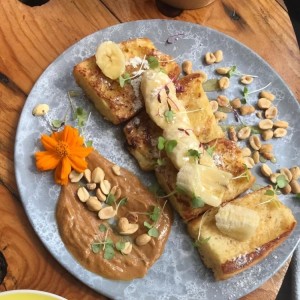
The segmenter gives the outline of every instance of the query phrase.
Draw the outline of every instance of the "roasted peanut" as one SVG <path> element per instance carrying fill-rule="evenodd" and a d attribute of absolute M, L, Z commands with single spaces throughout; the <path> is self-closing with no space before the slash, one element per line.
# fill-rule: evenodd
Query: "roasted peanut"
<path fill-rule="evenodd" d="M 249 115 L 253 113 L 254 111 L 255 113 L 255 108 L 251 105 L 244 105 L 239 108 L 241 115 Z"/>
<path fill-rule="evenodd" d="M 225 75 L 229 73 L 227 72 L 229 72 L 231 68 L 229 67 L 221 67 L 223 68 L 218 68 L 217 67 L 216 72 L 221 75 Z"/>
<path fill-rule="evenodd" d="M 266 98 L 260 98 L 257 103 L 258 108 L 263 109 L 267 109 L 271 107 L 272 103 L 271 101 Z"/>
<path fill-rule="evenodd" d="M 232 126 L 231 125 L 228 129 L 228 135 L 230 140 L 233 141 L 237 142 L 238 140 L 235 128 Z"/>
<path fill-rule="evenodd" d="M 207 52 L 205 55 L 205 60 L 206 64 L 210 65 L 216 62 L 216 58 L 214 54 L 211 52 Z"/>
<path fill-rule="evenodd" d="M 47 114 L 49 110 L 49 106 L 46 104 L 39 104 L 35 106 L 32 111 L 33 116 L 43 116 Z"/>
<path fill-rule="evenodd" d="M 118 188 L 118 185 L 116 185 L 112 187 L 110 191 L 111 196 L 112 195 L 115 195 Z"/>
<path fill-rule="evenodd" d="M 97 195 L 98 200 L 104 202 L 106 199 L 106 195 L 103 194 L 100 188 L 97 188 L 96 193 L 96 197 Z"/>
<path fill-rule="evenodd" d="M 261 134 L 261 135 L 263 139 L 263 140 L 267 141 L 265 140 L 269 140 L 273 138 L 273 134 L 274 134 L 272 130 L 270 129 L 266 130 L 263 130 Z"/>
<path fill-rule="evenodd" d="M 274 101 L 275 97 L 275 95 L 274 95 L 268 91 L 261 91 L 259 95 L 261 98 L 266 98 L 271 101 Z"/>
<path fill-rule="evenodd" d="M 136 238 L 135 243 L 139 246 L 143 246 L 150 242 L 151 238 L 152 237 L 147 234 L 142 234 L 140 235 Z"/>
<path fill-rule="evenodd" d="M 217 121 L 219 122 L 223 121 L 227 119 L 227 114 L 223 112 L 218 111 L 217 110 L 214 114 Z"/>
<path fill-rule="evenodd" d="M 265 118 L 269 119 L 273 119 L 277 117 L 278 111 L 277 107 L 273 106 L 269 107 L 265 112 Z"/>
<path fill-rule="evenodd" d="M 128 219 L 124 217 L 123 217 L 119 219 L 118 223 L 119 233 L 122 235 L 128 235 L 132 234 L 138 230 L 139 226 L 138 224 L 133 224 L 129 223 Z"/>
<path fill-rule="evenodd" d="M 282 120 L 278 120 L 274 122 L 274 127 L 279 128 L 286 128 L 284 129 L 288 128 L 289 124 L 288 122 Z"/>
<path fill-rule="evenodd" d="M 288 184 L 283 188 L 281 190 L 284 195 L 290 194 L 292 190 L 291 186 L 289 185 L 291 184 Z"/>
<path fill-rule="evenodd" d="M 295 194 L 296 194 L 300 193 L 300 185 L 298 181 L 294 180 L 293 179 L 290 183 L 292 193 Z"/>
<path fill-rule="evenodd" d="M 69 175 L 69 178 L 72 183 L 76 183 L 80 181 L 83 176 L 83 173 L 79 173 L 74 170 L 72 170 Z"/>
<path fill-rule="evenodd" d="M 89 169 L 85 169 L 84 172 L 84 177 L 89 184 L 91 181 L 91 170 Z"/>
<path fill-rule="evenodd" d="M 214 100 L 210 101 L 210 103 L 213 113 L 215 113 L 218 109 L 218 102 Z"/>
<path fill-rule="evenodd" d="M 92 190 L 96 189 L 96 183 L 87 183 L 86 186 L 87 189 L 92 191 Z"/>
<path fill-rule="evenodd" d="M 102 204 L 101 203 L 98 199 L 97 197 L 93 196 L 91 196 L 86 202 L 86 204 L 89 210 L 92 211 L 98 211 L 102 208 Z"/>
<path fill-rule="evenodd" d="M 261 169 L 260 169 L 263 176 L 268 177 L 270 177 L 272 175 L 272 171 L 268 165 L 266 164 L 262 164 L 261 167 Z"/>
<path fill-rule="evenodd" d="M 121 251 L 122 254 L 127 255 L 131 253 L 132 249 L 132 244 L 129 242 L 125 242 L 124 245 L 124 247 Z"/>
<path fill-rule="evenodd" d="M 273 121 L 268 119 L 263 119 L 265 120 L 261 120 L 258 125 L 258 126 L 260 129 L 265 130 L 272 129 L 273 127 Z"/>
<path fill-rule="evenodd" d="M 228 88 L 230 86 L 230 82 L 229 78 L 224 76 L 225 77 L 220 78 L 218 82 L 219 84 L 220 89 L 224 90 Z"/>
<path fill-rule="evenodd" d="M 90 195 L 88 191 L 84 188 L 86 187 L 80 187 L 77 191 L 77 195 L 79 199 L 81 202 L 85 202 L 89 199 Z"/>
<path fill-rule="evenodd" d="M 282 174 L 276 173 L 272 173 L 270 176 L 270 181 L 275 184 L 278 176 Z"/>
<path fill-rule="evenodd" d="M 276 128 L 274 131 L 274 137 L 277 138 L 283 137 L 286 136 L 287 132 L 288 131 L 284 128 Z"/>
<path fill-rule="evenodd" d="M 240 80 L 241 83 L 245 85 L 248 85 L 253 82 L 253 77 L 249 75 L 243 75 Z"/>
<path fill-rule="evenodd" d="M 237 98 L 233 99 L 230 103 L 233 108 L 236 109 L 240 108 L 242 105 L 240 98 Z"/>
<path fill-rule="evenodd" d="M 243 159 L 244 163 L 247 167 L 249 169 L 253 168 L 255 164 L 255 163 L 252 157 L 244 157 Z"/>
<path fill-rule="evenodd" d="M 290 168 L 290 172 L 292 173 L 292 179 L 294 180 L 298 180 L 300 177 L 300 168 L 297 166 Z"/>
<path fill-rule="evenodd" d="M 222 107 L 225 107 L 229 105 L 229 100 L 227 96 L 223 95 L 219 95 L 217 98 L 218 105 Z"/>
<path fill-rule="evenodd" d="M 103 194 L 108 195 L 111 189 L 111 185 L 109 181 L 107 180 L 102 180 L 100 183 L 100 188 L 103 193 Z"/>
<path fill-rule="evenodd" d="M 122 175 L 121 174 L 120 170 L 120 166 L 116 165 L 113 165 L 112 168 L 113 173 L 118 176 Z"/>
<path fill-rule="evenodd" d="M 96 167 L 93 171 L 91 175 L 92 181 L 92 182 L 97 183 L 99 183 L 104 180 L 105 175 L 104 171 L 100 167 Z"/>
<path fill-rule="evenodd" d="M 247 147 L 241 149 L 242 153 L 242 156 L 245 157 L 251 156 L 251 150 Z"/>
<path fill-rule="evenodd" d="M 98 212 L 98 217 L 102 220 L 106 220 L 112 218 L 116 215 L 116 210 L 111 206 L 107 206 L 103 208 Z"/>
<path fill-rule="evenodd" d="M 289 183 L 293 178 L 293 175 L 292 174 L 288 168 L 281 168 L 280 171 L 281 174 L 285 175 L 285 176 L 287 179 Z"/>
<path fill-rule="evenodd" d="M 192 73 L 192 62 L 189 60 L 187 60 L 183 62 L 182 65 L 182 69 L 185 74 L 187 74 L 187 75 Z"/>
<path fill-rule="evenodd" d="M 252 155 L 252 158 L 255 164 L 256 164 L 260 161 L 259 158 L 260 160 L 260 155 L 259 151 L 254 151 Z"/>
<path fill-rule="evenodd" d="M 273 145 L 271 144 L 265 144 L 261 145 L 261 148 L 259 149 L 260 153 L 268 152 L 272 152 L 273 150 Z"/>
<path fill-rule="evenodd" d="M 260 153 L 265 159 L 269 160 L 273 160 L 275 157 L 273 153 L 274 152 L 260 152 Z"/>
<path fill-rule="evenodd" d="M 216 58 L 215 62 L 217 63 L 222 61 L 223 59 L 223 51 L 221 50 L 216 50 L 218 51 L 214 52 L 215 60 Z"/>
<path fill-rule="evenodd" d="M 242 128 L 238 131 L 237 135 L 239 139 L 243 140 L 249 138 L 249 137 L 251 133 L 251 128 L 247 126 L 246 126 Z"/>
<path fill-rule="evenodd" d="M 253 148 L 251 149 L 258 150 L 261 148 L 261 143 L 260 139 L 258 135 L 253 135 L 249 137 L 249 140 L 250 146 Z"/>

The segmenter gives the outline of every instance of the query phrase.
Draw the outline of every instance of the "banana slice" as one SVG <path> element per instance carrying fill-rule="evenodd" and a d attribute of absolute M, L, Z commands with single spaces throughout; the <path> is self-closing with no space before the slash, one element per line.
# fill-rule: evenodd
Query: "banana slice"
<path fill-rule="evenodd" d="M 95 56 L 96 58 L 96 63 L 99 67 L 103 73 L 104 75 L 113 80 L 118 79 L 125 71 L 125 57 L 119 46 L 115 43 L 111 41 L 108 41 L 101 43 L 97 49 Z"/>
<path fill-rule="evenodd" d="M 232 178 L 232 174 L 225 172 L 214 167 L 210 167 L 193 163 L 186 163 L 180 169 L 177 175 L 177 179 L 176 184 L 180 187 L 187 191 L 190 196 L 198 196 L 207 204 L 215 207 L 220 205 L 228 184 L 231 178 Z"/>
<path fill-rule="evenodd" d="M 245 241 L 249 239 L 255 233 L 258 226 L 259 226 L 259 222 L 260 218 L 257 212 L 249 208 L 231 204 L 228 204 L 218 209 L 220 210 L 218 212 L 215 216 L 216 221 L 216 225 L 221 232 L 237 240 L 241 241 Z"/>

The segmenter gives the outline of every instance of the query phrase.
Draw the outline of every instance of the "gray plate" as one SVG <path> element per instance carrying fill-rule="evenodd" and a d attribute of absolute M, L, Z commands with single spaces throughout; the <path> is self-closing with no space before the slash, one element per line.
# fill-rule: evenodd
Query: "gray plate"
<path fill-rule="evenodd" d="M 78 89 L 72 75 L 73 66 L 82 60 L 94 54 L 98 44 L 105 40 L 112 40 L 117 42 L 134 37 L 149 37 L 159 49 L 176 57 L 179 63 L 187 59 L 193 60 L 194 69 L 204 69 L 210 79 L 216 76 L 213 70 L 218 66 L 229 66 L 236 65 L 241 72 L 259 76 L 248 89 L 254 90 L 272 82 L 269 88 L 276 96 L 275 104 L 279 110 L 279 119 L 290 121 L 288 136 L 277 140 L 272 140 L 279 162 L 270 166 L 274 171 L 281 166 L 291 167 L 300 162 L 299 120 L 300 112 L 299 106 L 289 89 L 271 67 L 251 50 L 229 37 L 211 29 L 194 24 L 176 21 L 162 20 L 150 20 L 120 24 L 95 33 L 83 39 L 68 49 L 49 66 L 35 84 L 26 102 L 19 123 L 15 147 L 15 168 L 20 194 L 29 219 L 38 235 L 50 252 L 66 269 L 83 282 L 97 291 L 112 298 L 125 299 L 236 299 L 254 290 L 274 274 L 283 264 L 292 253 L 298 243 L 299 231 L 298 226 L 288 240 L 262 262 L 232 279 L 220 282 L 214 280 L 211 271 L 204 267 L 186 232 L 185 227 L 177 216 L 163 255 L 151 269 L 145 278 L 126 282 L 107 280 L 90 272 L 77 263 L 66 249 L 59 235 L 55 218 L 55 208 L 60 187 L 54 184 L 51 172 L 38 173 L 35 167 L 33 153 L 40 149 L 39 136 L 49 130 L 46 122 L 42 119 L 32 117 L 31 112 L 34 106 L 39 103 L 48 103 L 51 108 L 49 118 L 62 119 L 69 106 L 67 98 L 67 90 Z M 143 173 L 139 170 L 134 160 L 124 149 L 124 138 L 120 127 L 113 126 L 102 119 L 89 102 L 78 96 L 74 102 L 92 113 L 85 131 L 85 137 L 94 141 L 94 147 L 110 160 L 134 172 L 147 184 L 152 180 L 151 176 Z M 222 48 L 225 60 L 217 65 L 203 66 L 203 55 L 208 51 L 215 51 Z M 300 221 L 300 204 L 291 196 L 281 196 L 282 201 L 292 209 L 298 221 Z M 242 87 L 238 83 L 238 77 L 232 77 L 231 87 L 223 93 L 232 99 L 240 94 Z M 166 44 L 167 37 L 184 32 L 184 37 L 177 40 L 172 44 Z M 258 119 L 254 116 L 242 118 L 248 124 L 258 124 Z M 257 100 L 257 92 L 249 97 L 249 102 L 254 104 Z M 259 181 L 263 182 L 256 169 L 255 171 Z M 214 92 L 208 96 L 214 98 Z"/>

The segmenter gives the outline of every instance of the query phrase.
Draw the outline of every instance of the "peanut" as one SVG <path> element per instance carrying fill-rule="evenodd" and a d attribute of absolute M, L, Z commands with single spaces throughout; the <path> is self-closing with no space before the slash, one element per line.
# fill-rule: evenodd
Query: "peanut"
<path fill-rule="evenodd" d="M 227 119 L 227 114 L 223 112 L 218 111 L 217 110 L 214 114 L 217 121 L 219 122 L 223 121 Z"/>
<path fill-rule="evenodd" d="M 103 193 L 103 194 L 108 195 L 111 189 L 111 185 L 109 181 L 107 180 L 102 180 L 100 183 L 100 188 Z"/>
<path fill-rule="evenodd" d="M 274 131 L 274 137 L 277 138 L 283 137 L 287 135 L 287 130 L 283 128 L 276 128 Z"/>
<path fill-rule="evenodd" d="M 227 72 L 229 72 L 231 68 L 229 67 L 221 67 L 223 68 L 218 68 L 217 67 L 216 72 L 221 75 L 225 75 L 229 73 Z"/>
<path fill-rule="evenodd" d="M 221 50 L 216 50 L 218 51 L 214 52 L 215 60 L 216 58 L 215 62 L 217 63 L 222 61 L 223 59 L 223 51 Z"/>
<path fill-rule="evenodd" d="M 278 176 L 282 174 L 276 173 L 272 173 L 270 176 L 270 181 L 275 184 Z"/>
<path fill-rule="evenodd" d="M 218 109 L 218 102 L 214 100 L 210 101 L 210 103 L 213 113 L 215 113 Z"/>
<path fill-rule="evenodd" d="M 85 169 L 84 172 L 84 177 L 89 184 L 91 181 L 91 170 L 89 169 Z"/>
<path fill-rule="evenodd" d="M 289 185 L 291 184 L 288 184 L 283 188 L 281 190 L 284 195 L 290 194 L 292 190 L 291 186 Z"/>
<path fill-rule="evenodd" d="M 125 242 L 124 245 L 124 247 L 121 251 L 122 254 L 127 255 L 131 253 L 132 249 L 132 244 L 129 242 Z"/>
<path fill-rule="evenodd" d="M 91 175 L 92 181 L 92 182 L 97 183 L 99 183 L 104 180 L 105 174 L 103 170 L 99 167 L 96 167 L 93 171 Z"/>
<path fill-rule="evenodd" d="M 76 183 L 80 181 L 83 176 L 83 173 L 79 173 L 74 170 L 72 170 L 69 175 L 69 178 L 72 183 Z"/>
<path fill-rule="evenodd" d="M 135 243 L 139 246 L 143 246 L 149 243 L 151 239 L 151 238 L 152 237 L 147 234 L 142 234 L 140 235 L 136 238 Z"/>
<path fill-rule="evenodd" d="M 246 147 L 241 149 L 242 153 L 242 156 L 245 157 L 251 156 L 251 150 L 248 148 Z"/>
<path fill-rule="evenodd" d="M 293 175 L 292 174 L 288 168 L 282 168 L 281 170 L 280 168 L 280 173 L 284 175 L 285 175 L 285 176 L 287 179 L 289 183 L 293 178 Z"/>
<path fill-rule="evenodd" d="M 250 169 L 254 167 L 255 163 L 252 157 L 244 157 L 243 160 L 244 160 L 244 164 L 246 165 L 248 169 Z"/>
<path fill-rule="evenodd" d="M 256 114 L 257 118 L 262 119 L 263 119 L 263 115 L 262 111 L 257 111 Z"/>
<path fill-rule="evenodd" d="M 96 189 L 96 183 L 87 183 L 86 186 L 87 189 L 92 191 L 92 190 Z"/>
<path fill-rule="evenodd" d="M 225 95 L 219 95 L 217 98 L 218 105 L 222 107 L 224 107 L 228 106 L 229 102 L 228 96 L 227 98 Z"/>
<path fill-rule="evenodd" d="M 90 197 L 89 192 L 84 188 L 86 187 L 80 187 L 77 191 L 77 195 L 78 197 L 81 202 L 86 202 L 89 198 Z"/>
<path fill-rule="evenodd" d="M 112 206 L 107 206 L 103 208 L 98 212 L 98 217 L 102 220 L 106 220 L 112 218 L 116 215 L 116 212 Z"/>
<path fill-rule="evenodd" d="M 273 121 L 268 119 L 263 119 L 265 120 L 261 120 L 258 125 L 259 128 L 263 130 L 272 129 L 273 127 Z"/>
<path fill-rule="evenodd" d="M 249 75 L 243 75 L 240 80 L 241 83 L 245 85 L 248 85 L 253 82 L 253 77 Z"/>
<path fill-rule="evenodd" d="M 230 140 L 233 141 L 237 142 L 238 140 L 236 132 L 234 127 L 230 126 L 228 129 L 228 135 Z"/>
<path fill-rule="evenodd" d="M 187 75 L 192 73 L 192 62 L 189 60 L 187 60 L 183 62 L 182 65 L 182 69 L 185 74 L 187 74 Z"/>
<path fill-rule="evenodd" d="M 267 141 L 265 140 L 269 140 L 273 138 L 273 134 L 274 134 L 272 130 L 270 129 L 266 130 L 263 130 L 261 134 L 263 139 L 263 140 Z"/>
<path fill-rule="evenodd" d="M 138 224 L 133 224 L 129 223 L 128 219 L 124 217 L 123 217 L 119 219 L 118 223 L 119 233 L 122 235 L 129 235 L 134 233 L 138 230 L 139 226 Z"/>
<path fill-rule="evenodd" d="M 260 169 L 263 176 L 268 177 L 270 177 L 272 175 L 272 171 L 268 165 L 266 164 L 262 164 L 261 167 L 261 169 Z"/>
<path fill-rule="evenodd" d="M 277 117 L 278 111 L 277 107 L 273 106 L 269 107 L 265 112 L 265 118 L 269 119 L 273 119 Z"/>
<path fill-rule="evenodd" d="M 96 193 L 96 197 L 97 195 L 98 200 L 104 202 L 106 199 L 106 197 L 102 192 L 100 188 L 97 188 Z"/>
<path fill-rule="evenodd" d="M 293 179 L 290 183 L 292 193 L 295 194 L 296 194 L 300 193 L 300 185 L 298 181 L 294 180 Z"/>
<path fill-rule="evenodd" d="M 115 195 L 118 188 L 118 185 L 116 185 L 112 187 L 110 191 L 111 196 L 112 195 Z"/>
<path fill-rule="evenodd" d="M 112 168 L 113 173 L 117 176 L 120 176 L 121 174 L 120 170 L 120 166 L 116 165 L 113 165 Z"/>
<path fill-rule="evenodd" d="M 102 204 L 101 203 L 98 199 L 97 197 L 93 196 L 91 196 L 86 202 L 86 204 L 89 210 L 94 211 L 98 211 L 102 208 Z"/>
<path fill-rule="evenodd" d="M 282 120 L 278 120 L 274 122 L 274 127 L 279 128 L 286 128 L 284 129 L 288 128 L 289 124 L 288 122 Z"/>
<path fill-rule="evenodd" d="M 205 55 L 205 60 L 206 64 L 210 65 L 216 62 L 216 58 L 214 54 L 211 52 L 207 52 Z"/>
<path fill-rule="evenodd" d="M 259 95 L 261 98 L 266 98 L 271 101 L 274 101 L 275 97 L 275 95 L 274 95 L 268 91 L 261 91 Z"/>
<path fill-rule="evenodd" d="M 253 113 L 254 111 L 255 113 L 255 108 L 251 105 L 243 105 L 245 106 L 241 106 L 239 110 L 240 110 L 241 115 L 249 115 Z"/>
<path fill-rule="evenodd" d="M 218 81 L 220 89 L 224 90 L 228 88 L 230 86 L 230 82 L 229 78 L 224 76 L 225 77 L 223 77 Z"/>
<path fill-rule="evenodd" d="M 263 109 L 267 109 L 271 107 L 272 103 L 271 101 L 266 98 L 260 98 L 257 103 L 258 108 Z"/>
<path fill-rule="evenodd" d="M 273 145 L 271 144 L 265 144 L 261 145 L 261 148 L 259 149 L 260 153 L 268 152 L 272 152 L 273 150 Z"/>
<path fill-rule="evenodd" d="M 253 135 L 251 136 L 250 136 L 249 140 L 250 146 L 253 148 L 251 149 L 258 150 L 261 148 L 261 143 L 260 139 L 258 135 Z"/>
<path fill-rule="evenodd" d="M 238 131 L 237 135 L 239 139 L 243 140 L 249 138 L 249 137 L 251 133 L 251 128 L 247 126 L 246 126 L 242 128 Z"/>
<path fill-rule="evenodd" d="M 300 168 L 297 166 L 290 168 L 290 172 L 292 173 L 292 179 L 294 180 L 298 180 L 300 177 Z"/>
<path fill-rule="evenodd" d="M 237 109 L 241 107 L 242 105 L 240 98 L 236 98 L 231 101 L 231 106 L 235 109 Z"/>
<path fill-rule="evenodd" d="M 32 111 L 33 116 L 43 116 L 47 114 L 49 110 L 49 106 L 46 104 L 39 104 L 35 106 Z"/>

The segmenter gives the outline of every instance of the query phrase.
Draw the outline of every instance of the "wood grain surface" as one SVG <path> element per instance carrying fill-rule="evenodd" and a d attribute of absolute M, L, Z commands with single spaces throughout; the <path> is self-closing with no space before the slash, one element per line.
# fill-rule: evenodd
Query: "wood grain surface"
<path fill-rule="evenodd" d="M 157 10 L 154 0 L 91 0 L 87 1 L 77 0 L 52 0 L 41 6 L 29 7 L 16 0 L 1 1 L 0 10 L 0 116 L 1 123 L 0 130 L 0 248 L 8 262 L 8 274 L 0 287 L 0 291 L 25 288 L 42 290 L 58 294 L 69 299 L 103 299 L 103 297 L 87 287 L 72 276 L 55 261 L 37 237 L 28 220 L 20 201 L 14 174 L 14 141 L 19 117 L 27 96 L 39 76 L 52 61 L 70 46 L 87 35 L 106 27 L 122 22 L 144 19 L 168 18 Z M 232 36 L 252 49 L 268 62 L 280 75 L 291 89 L 299 101 L 300 97 L 300 69 L 299 48 L 288 16 L 282 2 L 265 0 L 216 0 L 213 4 L 198 10 L 184 11 L 175 19 L 192 22 L 213 28 Z M 250 300 L 262 297 L 266 299 L 275 299 L 287 269 L 288 262 L 281 270 L 261 287 L 243 298 Z M 238 21 L 232 18 L 233 13 L 239 16 Z"/>

